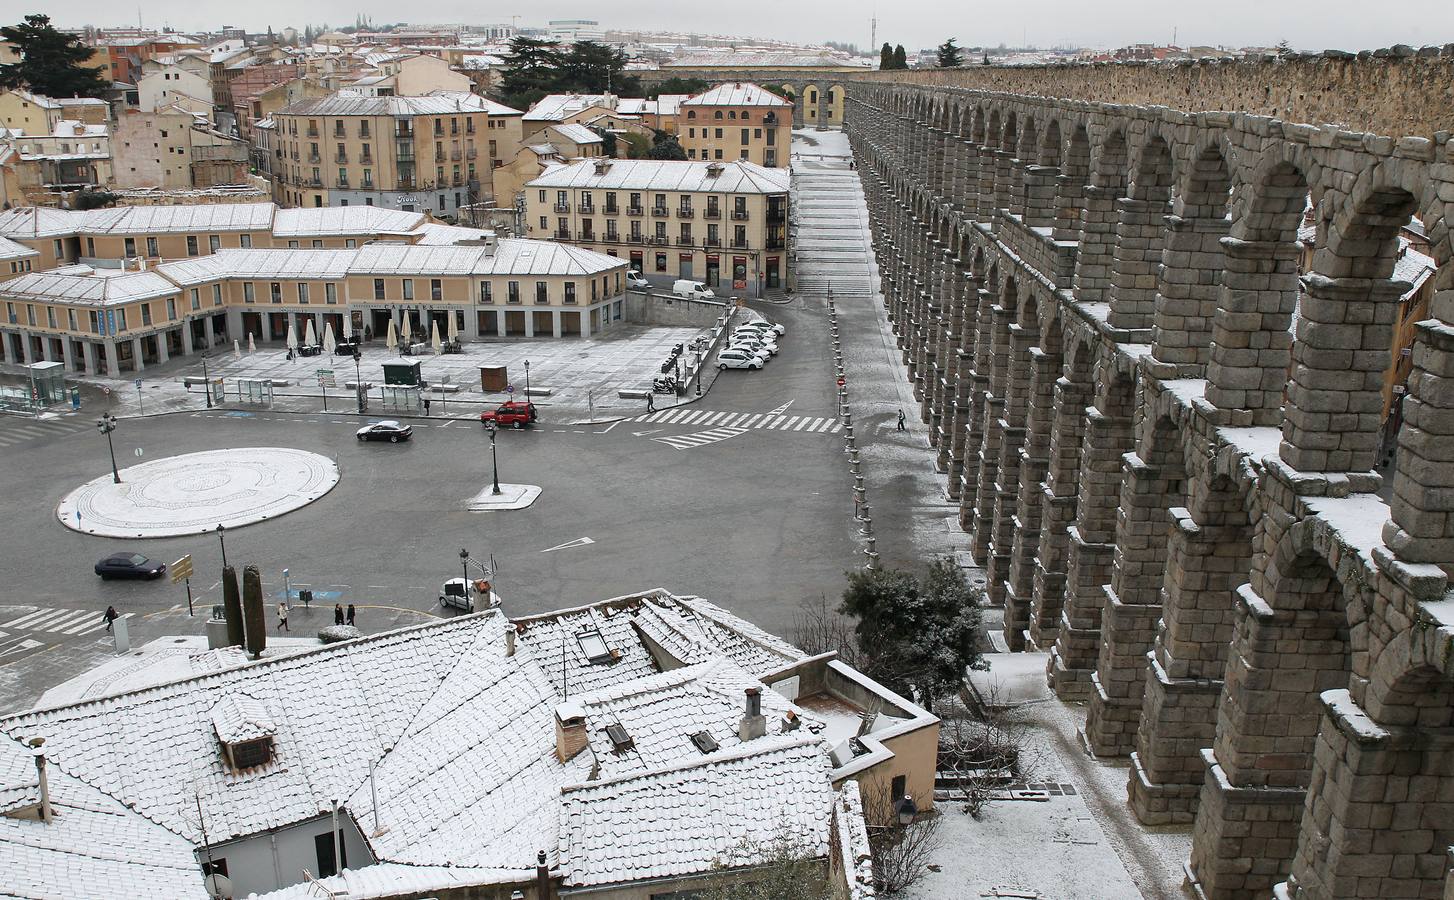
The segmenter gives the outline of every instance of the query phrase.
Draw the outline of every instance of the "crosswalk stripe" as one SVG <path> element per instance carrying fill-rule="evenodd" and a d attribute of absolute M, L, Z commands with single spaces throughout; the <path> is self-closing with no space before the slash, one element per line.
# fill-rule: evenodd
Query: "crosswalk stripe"
<path fill-rule="evenodd" d="M 57 631 L 67 634 L 78 634 L 95 627 L 94 614 L 87 611 L 81 611 L 79 616 L 73 617 L 63 625 L 51 628 L 52 631 Z"/>
<path fill-rule="evenodd" d="M 802 417 L 798 416 L 792 416 L 787 418 L 786 422 L 783 423 L 780 430 L 790 430 L 792 425 L 798 421 Z"/>
<path fill-rule="evenodd" d="M 811 420 L 805 417 L 802 421 L 800 421 L 796 427 L 791 430 L 796 431 L 802 431 L 804 427 L 808 425 Z"/>
<path fill-rule="evenodd" d="M 703 421 L 699 424 L 708 425 L 712 424 L 722 418 L 725 414 L 721 412 L 712 412 L 702 420 Z"/>
<path fill-rule="evenodd" d="M 700 418 L 704 416 L 704 412 L 699 410 L 691 410 L 679 421 L 682 424 L 691 424 Z"/>
<path fill-rule="evenodd" d="M 814 430 L 819 433 L 827 431 L 832 424 L 832 419 L 824 419 L 821 425 Z"/>
<path fill-rule="evenodd" d="M 0 627 L 13 628 L 25 627 L 26 623 L 33 619 L 46 617 L 52 612 L 49 610 L 40 610 L 31 613 L 1 624 Z"/>
<path fill-rule="evenodd" d="M 830 433 L 840 433 L 843 427 L 841 423 L 835 423 L 831 429 L 830 428 Z"/>
<path fill-rule="evenodd" d="M 672 410 L 662 417 L 659 422 L 668 424 L 673 423 L 683 415 L 683 411 L 679 410 Z"/>
<path fill-rule="evenodd" d="M 754 427 L 757 421 L 763 418 L 763 414 L 755 414 L 742 424 L 745 427 L 750 428 Z"/>
<path fill-rule="evenodd" d="M 78 611 L 72 610 L 59 610 L 28 623 L 25 627 L 30 630 L 38 630 L 51 631 L 63 627 L 62 623 L 68 623 Z"/>

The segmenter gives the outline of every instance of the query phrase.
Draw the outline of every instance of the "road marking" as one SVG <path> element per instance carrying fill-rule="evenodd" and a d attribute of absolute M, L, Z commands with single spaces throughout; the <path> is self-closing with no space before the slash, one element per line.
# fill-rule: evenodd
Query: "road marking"
<path fill-rule="evenodd" d="M 704 425 L 709 425 L 713 424 L 727 414 L 720 412 L 712 412 L 702 420 L 699 424 Z"/>
<path fill-rule="evenodd" d="M 651 440 L 660 442 L 679 450 L 684 450 L 708 444 L 722 441 L 746 433 L 749 429 L 724 426 L 709 430 L 685 435 L 654 438 Z"/>
<path fill-rule="evenodd" d="M 781 415 L 785 413 L 789 407 L 793 404 L 794 400 L 789 400 L 788 402 L 770 411 L 769 415 Z"/>
<path fill-rule="evenodd" d="M 584 546 L 595 543 L 594 540 L 588 537 L 584 537 L 549 548 L 544 549 L 539 552 L 552 552 L 557 550 L 568 549 Z"/>
<path fill-rule="evenodd" d="M 43 642 L 22 638 L 0 649 L 0 658 L 7 656 L 25 652 L 38 647 L 43 646 Z"/>
<path fill-rule="evenodd" d="M 607 427 L 604 430 L 596 432 L 598 434 L 604 434 L 608 433 L 620 424 L 621 424 L 621 420 L 612 423 Z"/>
<path fill-rule="evenodd" d="M 763 418 L 763 414 L 753 414 L 747 421 L 743 423 L 743 426 L 749 428 L 755 427 L 756 423 Z"/>
<path fill-rule="evenodd" d="M 704 415 L 703 411 L 698 410 L 694 410 L 687 413 L 680 421 L 681 424 L 691 424 L 693 423 Z"/>
<path fill-rule="evenodd" d="M 661 429 L 646 430 L 648 431 L 633 432 L 633 436 L 644 436 L 652 434 L 658 433 L 663 430 Z"/>

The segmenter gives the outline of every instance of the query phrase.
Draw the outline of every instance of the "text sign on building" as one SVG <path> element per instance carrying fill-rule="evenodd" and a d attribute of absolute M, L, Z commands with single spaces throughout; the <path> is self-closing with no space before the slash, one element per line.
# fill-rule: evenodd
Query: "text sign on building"
<path fill-rule="evenodd" d="M 325 369 L 319 369 L 315 371 L 320 387 L 336 387 L 335 370 Z"/>

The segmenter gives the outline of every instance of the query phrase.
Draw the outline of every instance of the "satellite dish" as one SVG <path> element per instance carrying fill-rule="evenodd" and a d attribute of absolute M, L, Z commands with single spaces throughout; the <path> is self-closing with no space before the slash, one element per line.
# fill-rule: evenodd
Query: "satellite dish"
<path fill-rule="evenodd" d="M 229 878 L 225 875 L 213 873 L 204 878 L 204 886 L 209 896 L 215 898 L 232 898 L 233 889 Z"/>

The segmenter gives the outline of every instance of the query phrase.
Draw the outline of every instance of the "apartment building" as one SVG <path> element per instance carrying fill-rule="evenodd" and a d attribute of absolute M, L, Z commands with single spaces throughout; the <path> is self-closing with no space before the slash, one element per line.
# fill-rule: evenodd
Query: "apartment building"
<path fill-rule="evenodd" d="M 755 296 L 783 287 L 788 276 L 788 244 L 789 172 L 769 167 L 739 159 L 721 162 L 594 159 L 555 167 L 525 185 L 526 236 L 567 242 L 628 259 L 632 269 L 651 275 L 700 280 L 720 291 Z"/>
<path fill-rule="evenodd" d="M 785 167 L 789 165 L 793 103 L 753 83 L 737 82 L 720 84 L 702 93 L 683 100 L 679 106 L 677 129 L 679 139 L 690 159 L 721 160 L 743 159 L 767 167 Z"/>
<path fill-rule="evenodd" d="M 390 321 L 425 336 L 435 324 L 444 335 L 453 327 L 467 341 L 484 336 L 588 336 L 624 321 L 624 261 L 557 242 L 495 239 L 490 232 L 422 222 L 356 222 L 361 217 L 417 218 L 402 212 L 359 209 L 281 210 L 271 225 L 239 216 L 226 247 L 215 233 L 203 244 L 195 234 L 169 234 L 188 254 L 169 261 L 118 270 L 95 258 L 41 270 L 42 256 L 26 240 L 0 243 L 0 264 L 15 273 L 0 283 L 0 360 L 12 363 L 59 361 L 70 371 L 113 376 L 234 342 L 283 340 L 290 328 L 302 336 L 311 322 L 317 335 L 385 334 Z M 40 241 L 50 253 L 75 260 L 73 239 L 58 237 Z M 80 238 L 85 249 L 140 248 L 134 237 L 124 236 L 102 248 L 91 236 Z M 344 237 L 370 228 L 383 239 Z M 53 219 L 41 225 L 51 235 L 61 230 Z M 160 238 L 146 238 L 149 249 L 161 252 Z M 388 236 L 390 225 L 418 227 Z"/>
<path fill-rule="evenodd" d="M 377 206 L 406 211 L 427 211 L 439 215 L 457 215 L 462 208 L 493 197 L 492 170 L 514 156 L 520 144 L 522 112 L 468 92 L 436 92 L 423 96 L 368 97 L 340 94 L 293 103 L 274 114 L 274 173 L 281 202 L 296 206 Z"/>

